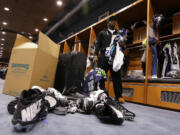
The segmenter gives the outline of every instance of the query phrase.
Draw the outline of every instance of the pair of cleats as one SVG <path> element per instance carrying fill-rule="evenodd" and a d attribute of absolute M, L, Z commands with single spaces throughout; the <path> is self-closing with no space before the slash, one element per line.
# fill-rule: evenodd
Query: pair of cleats
<path fill-rule="evenodd" d="M 109 98 L 107 98 L 105 102 L 101 102 L 96 104 L 95 107 L 95 113 L 99 119 L 103 122 L 108 123 L 118 124 L 120 125 L 125 121 L 123 120 L 133 121 L 135 117 L 135 114 L 127 109 L 123 106 L 117 101 L 113 99 Z"/>
<path fill-rule="evenodd" d="M 37 86 L 33 86 L 32 89 L 22 91 L 21 95 L 14 100 L 9 103 L 7 107 L 9 113 L 12 114 L 13 114 L 12 124 L 13 124 L 15 130 L 19 132 L 27 132 L 31 130 L 37 122 L 45 119 L 49 111 L 53 110 L 57 105 L 58 105 L 59 101 L 64 102 L 66 101 L 66 98 L 60 93 L 56 90 L 53 88 L 49 88 L 46 90 L 42 89 L 42 88 Z"/>
<path fill-rule="evenodd" d="M 90 93 L 90 96 L 86 98 L 77 100 L 77 104 L 79 109 L 81 109 L 81 112 L 88 114 L 95 112 L 95 113 L 99 119 L 103 122 L 108 123 L 112 123 L 121 125 L 124 121 L 124 120 L 133 121 L 135 116 L 135 114 L 127 109 L 118 101 L 114 99 L 108 97 L 108 95 L 104 92 L 100 90 L 99 90 L 92 93 Z"/>

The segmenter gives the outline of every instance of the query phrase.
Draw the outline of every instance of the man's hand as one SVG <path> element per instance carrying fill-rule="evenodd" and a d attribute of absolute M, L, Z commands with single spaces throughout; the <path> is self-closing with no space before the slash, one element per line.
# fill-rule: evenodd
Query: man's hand
<path fill-rule="evenodd" d="M 94 55 L 93 62 L 97 63 L 98 59 L 98 58 L 99 57 L 95 56 Z"/>

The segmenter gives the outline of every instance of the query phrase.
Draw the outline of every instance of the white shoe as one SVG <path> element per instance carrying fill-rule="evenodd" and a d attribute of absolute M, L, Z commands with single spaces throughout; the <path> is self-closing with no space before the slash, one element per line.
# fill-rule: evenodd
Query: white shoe
<path fill-rule="evenodd" d="M 152 75 L 152 79 L 157 79 L 157 75 Z"/>
<path fill-rule="evenodd" d="M 42 92 L 45 92 L 46 90 L 39 86 L 32 86 L 32 89 L 38 89 Z"/>
<path fill-rule="evenodd" d="M 54 95 L 58 100 L 62 99 L 66 99 L 67 98 L 60 93 L 60 92 L 53 88 L 49 88 L 48 87 L 47 92 L 53 93 L 51 94 L 55 94 Z"/>

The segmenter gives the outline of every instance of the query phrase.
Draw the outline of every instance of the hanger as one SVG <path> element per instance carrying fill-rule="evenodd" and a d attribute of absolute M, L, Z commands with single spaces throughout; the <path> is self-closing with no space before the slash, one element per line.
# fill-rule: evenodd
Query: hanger
<path fill-rule="evenodd" d="M 78 54 L 76 53 L 80 52 L 81 46 L 81 40 L 77 40 L 73 46 L 73 48 L 71 53 L 74 54 Z M 78 51 L 76 51 L 76 46 L 77 42 L 79 47 Z"/>

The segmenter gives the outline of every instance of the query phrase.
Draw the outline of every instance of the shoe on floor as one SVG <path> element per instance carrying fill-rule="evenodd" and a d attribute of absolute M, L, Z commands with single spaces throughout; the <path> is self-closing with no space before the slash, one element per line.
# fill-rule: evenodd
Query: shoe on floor
<path fill-rule="evenodd" d="M 31 90 L 26 90 L 22 91 L 22 92 L 17 102 L 17 106 L 15 111 L 14 114 L 12 121 L 13 126 L 16 131 L 21 132 L 25 131 L 27 132 L 31 130 L 35 124 L 36 123 L 41 120 L 45 119 L 48 113 L 48 104 L 46 100 L 44 99 L 45 95 L 46 94 L 42 92 L 38 89 L 29 89 Z"/>
<path fill-rule="evenodd" d="M 126 101 L 121 97 L 117 100 L 121 103 L 124 103 Z"/>
<path fill-rule="evenodd" d="M 158 78 L 157 75 L 152 75 L 152 79 L 157 79 Z"/>

